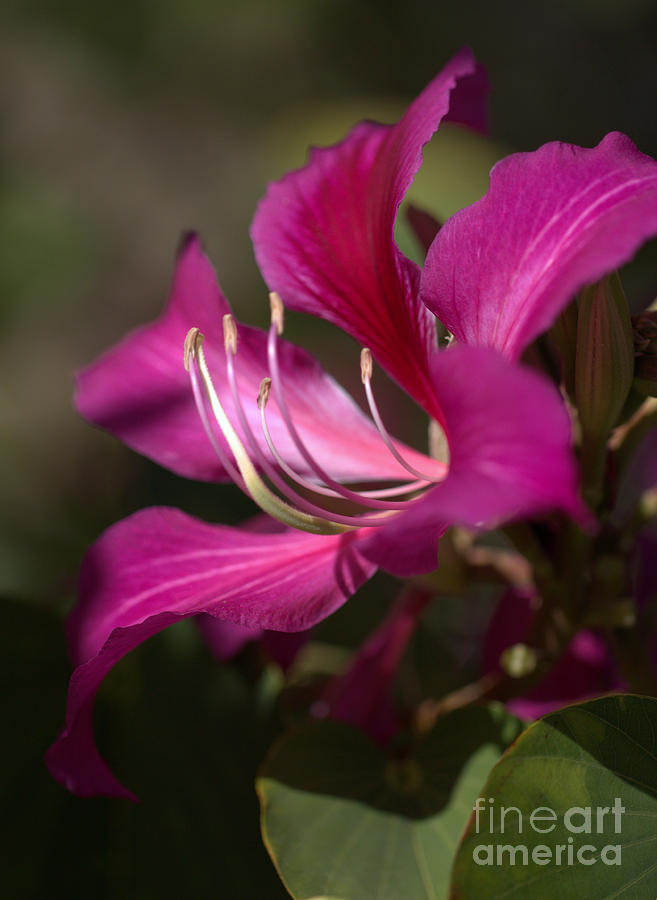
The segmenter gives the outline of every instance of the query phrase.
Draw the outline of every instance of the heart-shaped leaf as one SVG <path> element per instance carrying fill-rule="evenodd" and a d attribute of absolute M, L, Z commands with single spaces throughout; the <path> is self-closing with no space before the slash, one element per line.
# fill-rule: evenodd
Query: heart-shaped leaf
<path fill-rule="evenodd" d="M 258 780 L 264 841 L 289 892 L 299 900 L 326 895 L 348 900 L 433 900 L 446 896 L 453 856 L 473 803 L 492 765 L 523 726 L 498 706 L 461 710 L 441 719 L 434 729 L 402 760 L 393 760 L 361 733 L 341 723 L 326 721 L 309 723 L 282 738 L 271 751 Z"/>
<path fill-rule="evenodd" d="M 657 897 L 657 699 L 622 694 L 567 707 L 531 725 L 495 766 L 481 794 L 479 816 L 474 812 L 455 861 L 451 898 L 526 898 L 552 900 L 556 897 L 637 900 Z"/>

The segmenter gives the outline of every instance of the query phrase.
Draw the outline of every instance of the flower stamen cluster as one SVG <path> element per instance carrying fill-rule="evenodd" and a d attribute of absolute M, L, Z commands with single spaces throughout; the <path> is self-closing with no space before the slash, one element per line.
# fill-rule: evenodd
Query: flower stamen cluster
<path fill-rule="evenodd" d="M 383 441 L 397 462 L 413 476 L 413 480 L 397 486 L 355 492 L 332 478 L 313 456 L 296 428 L 285 400 L 278 356 L 278 339 L 283 334 L 284 310 L 280 296 L 274 292 L 270 296 L 271 320 L 267 343 L 267 355 L 271 376 L 263 377 L 256 401 L 266 444 L 277 466 L 294 484 L 288 483 L 264 453 L 245 412 L 237 383 L 236 366 L 238 342 L 237 328 L 232 314 L 222 316 L 227 379 L 237 419 L 249 449 L 239 436 L 216 391 L 203 348 L 204 337 L 197 327 L 190 329 L 185 340 L 184 365 L 189 374 L 194 398 L 201 422 L 215 452 L 235 483 L 265 512 L 286 525 L 315 534 L 336 534 L 362 527 L 379 527 L 387 522 L 391 514 L 407 509 L 438 481 L 410 465 L 395 446 L 381 418 L 371 385 L 373 366 L 371 353 L 367 347 L 361 351 L 361 374 L 372 418 Z M 316 482 L 306 478 L 286 463 L 274 442 L 267 422 L 266 409 L 272 390 L 289 435 L 301 456 L 318 478 Z M 353 514 L 345 515 L 318 505 L 296 491 L 296 487 L 333 500 L 347 500 L 358 508 Z M 206 406 L 206 398 L 219 429 L 228 443 L 234 462 L 230 460 L 215 433 Z M 278 493 L 273 492 L 260 475 L 259 468 Z M 406 499 L 396 500 L 389 498 L 406 495 Z"/>

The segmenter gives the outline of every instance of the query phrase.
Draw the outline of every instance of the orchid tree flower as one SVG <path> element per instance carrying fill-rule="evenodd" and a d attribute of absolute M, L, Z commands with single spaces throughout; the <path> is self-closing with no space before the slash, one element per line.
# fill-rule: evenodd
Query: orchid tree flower
<path fill-rule="evenodd" d="M 657 227 L 657 166 L 621 135 L 611 135 L 592 151 L 553 143 L 532 154 L 513 155 L 494 168 L 488 196 L 443 225 L 430 250 L 424 272 L 398 250 L 392 233 L 399 206 L 420 165 L 422 148 L 446 116 L 480 129 L 485 119 L 485 78 L 465 49 L 426 87 L 395 126 L 361 122 L 335 147 L 313 150 L 306 166 L 271 185 L 257 210 L 251 231 L 257 259 L 271 293 L 271 325 L 267 333 L 236 322 L 195 235 L 186 238 L 179 256 L 168 306 L 159 320 L 132 333 L 77 377 L 77 408 L 86 418 L 114 433 L 128 445 L 183 476 L 210 481 L 234 480 L 279 527 L 256 530 L 205 524 L 169 507 L 146 509 L 109 528 L 89 550 L 82 567 L 79 604 L 69 622 L 69 637 L 74 666 L 64 728 L 46 758 L 53 775 L 77 794 L 130 794 L 113 776 L 96 749 L 92 729 L 93 701 L 104 675 L 129 650 L 179 618 L 204 613 L 250 629 L 303 631 L 335 611 L 380 567 L 403 578 L 436 569 L 438 540 L 450 522 L 477 529 L 556 508 L 584 522 L 588 514 L 579 498 L 569 416 L 554 385 L 516 361 L 525 346 L 546 327 L 581 286 L 623 263 Z M 369 417 L 305 352 L 283 340 L 284 306 L 326 318 L 361 343 L 361 373 Z M 374 394 L 375 366 L 380 366 L 426 411 L 439 453 L 425 454 L 393 439 L 382 421 Z M 456 337 L 449 349 L 436 347 L 436 315 Z"/>

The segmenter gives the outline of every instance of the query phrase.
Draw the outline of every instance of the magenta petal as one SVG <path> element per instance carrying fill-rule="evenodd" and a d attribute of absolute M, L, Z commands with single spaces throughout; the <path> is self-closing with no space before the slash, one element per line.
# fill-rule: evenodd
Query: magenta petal
<path fill-rule="evenodd" d="M 189 236 L 179 256 L 167 309 L 157 321 L 132 333 L 77 375 L 76 407 L 82 415 L 120 437 L 129 446 L 179 474 L 207 481 L 226 477 L 199 421 L 187 372 L 183 365 L 183 342 L 190 327 L 199 326 L 206 336 L 205 348 L 215 385 L 228 414 L 236 421 L 226 374 L 221 318 L 230 309 L 217 284 L 215 273 L 196 236 Z M 291 415 L 314 455 L 336 479 L 361 480 L 407 477 L 381 442 L 378 432 L 338 384 L 324 372 L 318 362 L 302 350 L 282 340 L 279 349 L 279 362 L 285 381 L 285 394 Z M 265 333 L 258 329 L 238 325 L 238 352 L 235 363 L 241 399 L 254 433 L 260 436 L 262 449 L 268 454 L 256 402 L 261 379 L 269 374 Z M 302 474 L 312 475 L 293 443 L 272 396 L 266 410 L 271 435 L 282 456 Z"/>
<path fill-rule="evenodd" d="M 477 72 L 471 52 L 462 50 L 413 102 L 397 126 L 361 123 L 340 143 L 330 148 L 313 150 L 307 166 L 270 185 L 256 212 L 251 231 L 258 263 L 270 288 L 280 293 L 286 306 L 323 317 L 341 327 L 362 344 L 370 347 L 378 362 L 432 414 L 438 415 L 428 376 L 428 363 L 436 342 L 433 318 L 418 300 L 419 268 L 400 253 L 394 241 L 393 228 L 399 206 L 421 163 L 421 150 L 450 108 L 450 94 L 460 80 Z M 472 89 L 469 103 L 461 103 L 460 114 L 471 108 L 477 126 L 481 124 L 481 104 L 472 104 Z M 483 86 L 479 78 L 468 84 L 469 89 Z"/>
<path fill-rule="evenodd" d="M 392 699 L 392 686 L 400 662 L 430 596 L 425 590 L 410 589 L 394 604 L 385 619 L 360 648 L 343 673 L 331 681 L 313 708 L 314 716 L 321 718 L 330 718 L 347 722 L 360 728 L 376 741 L 385 744 L 397 729 L 399 723 Z"/>
<path fill-rule="evenodd" d="M 645 240 L 657 233 L 657 162 L 640 153 L 626 136 L 612 132 L 593 150 L 556 142 L 545 145 L 535 152 L 515 154 L 499 162 L 491 172 L 490 190 L 481 200 L 453 216 L 441 229 L 428 254 L 421 285 L 421 298 L 460 342 L 494 347 L 515 359 L 536 336 L 546 329 L 577 290 L 628 261 Z"/>
<path fill-rule="evenodd" d="M 490 92 L 490 86 L 486 69 L 482 65 L 477 64 L 473 73 L 460 78 L 450 97 L 450 104 L 448 112 L 443 120 L 463 125 L 485 134 L 488 132 L 488 96 Z"/>
<path fill-rule="evenodd" d="M 370 532 L 368 537 L 364 540 L 362 550 L 365 556 L 387 572 L 399 578 L 407 578 L 434 571 L 438 565 L 438 548 L 439 540 L 448 528 L 449 522 L 439 521 L 429 504 L 430 496 L 418 502 L 413 510 L 395 517 L 388 526 Z"/>
<path fill-rule="evenodd" d="M 76 408 L 83 416 L 113 433 L 132 448 L 181 475 L 206 480 L 224 477 L 221 466 L 203 431 L 194 404 L 188 376 L 183 367 L 182 345 L 187 331 L 194 325 L 217 332 L 222 316 L 229 308 L 218 286 L 211 265 L 203 253 L 198 238 L 190 234 L 181 249 L 175 271 L 167 310 L 157 321 L 133 332 L 78 374 L 76 381 Z"/>
<path fill-rule="evenodd" d="M 93 735 L 93 710 L 96 693 L 101 682 L 113 666 L 131 650 L 148 638 L 177 620 L 178 616 L 165 614 L 152 617 L 143 623 L 130 628 L 116 629 L 98 654 L 74 670 L 69 684 L 65 725 L 55 741 L 45 754 L 45 761 L 52 776 L 69 790 L 80 796 L 120 796 L 136 801 L 136 796 L 118 781 L 98 752 Z"/>
<path fill-rule="evenodd" d="M 291 631 L 306 629 L 338 608 L 375 570 L 357 551 L 358 534 L 322 537 L 294 531 L 264 535 L 218 525 L 208 525 L 170 508 L 152 508 L 139 512 L 109 529 L 90 549 L 83 564 L 80 586 L 81 601 L 70 619 L 69 637 L 75 669 L 70 683 L 65 726 L 45 758 L 53 776 L 77 794 L 129 794 L 115 779 L 96 750 L 92 730 L 93 699 L 102 680 L 117 661 L 146 638 L 180 618 L 207 613 L 250 628 L 263 627 Z"/>
<path fill-rule="evenodd" d="M 260 638 L 263 634 L 263 629 L 243 626 L 214 617 L 203 613 L 196 618 L 196 623 L 203 638 L 214 656 L 221 662 L 227 662 L 237 655 L 247 644 Z"/>
<path fill-rule="evenodd" d="M 502 521 L 558 508 L 587 523 L 591 519 L 578 497 L 576 467 L 571 445 L 571 430 L 569 416 L 556 389 L 533 370 L 508 362 L 495 351 L 485 348 L 457 346 L 437 354 L 431 366 L 435 389 L 444 412 L 451 457 L 447 478 L 413 506 L 369 537 L 362 551 L 388 571 L 405 576 L 436 568 L 437 542 L 448 522 L 471 527 L 493 527 Z"/>
<path fill-rule="evenodd" d="M 309 639 L 312 629 L 298 632 L 285 632 L 269 631 L 259 628 L 242 626 L 204 613 L 196 618 L 196 624 L 214 656 L 221 662 L 228 661 L 237 655 L 247 644 L 259 640 L 271 659 L 284 670 L 288 669 L 299 651 Z"/>

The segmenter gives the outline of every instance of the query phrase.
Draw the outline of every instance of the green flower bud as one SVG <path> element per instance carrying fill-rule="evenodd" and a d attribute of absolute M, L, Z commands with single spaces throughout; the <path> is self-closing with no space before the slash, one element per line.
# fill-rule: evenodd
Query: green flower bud
<path fill-rule="evenodd" d="M 573 301 L 563 310 L 555 322 L 550 332 L 550 336 L 557 348 L 561 362 L 562 376 L 563 383 L 569 397 L 574 403 L 575 395 L 575 367 L 577 347 L 578 303 Z"/>
<path fill-rule="evenodd" d="M 601 499 L 608 436 L 618 419 L 632 386 L 634 371 L 634 345 L 629 308 L 618 274 L 614 272 L 598 283 L 587 288 L 582 293 L 578 312 L 577 345 L 575 372 L 575 395 L 582 435 L 582 478 L 586 497 L 595 507 Z"/>
<path fill-rule="evenodd" d="M 634 345 L 629 308 L 618 274 L 613 273 L 600 282 L 583 290 L 578 317 L 575 385 L 577 406 L 582 430 L 585 435 L 605 440 L 615 423 L 624 404 L 632 384 L 634 369 Z"/>

